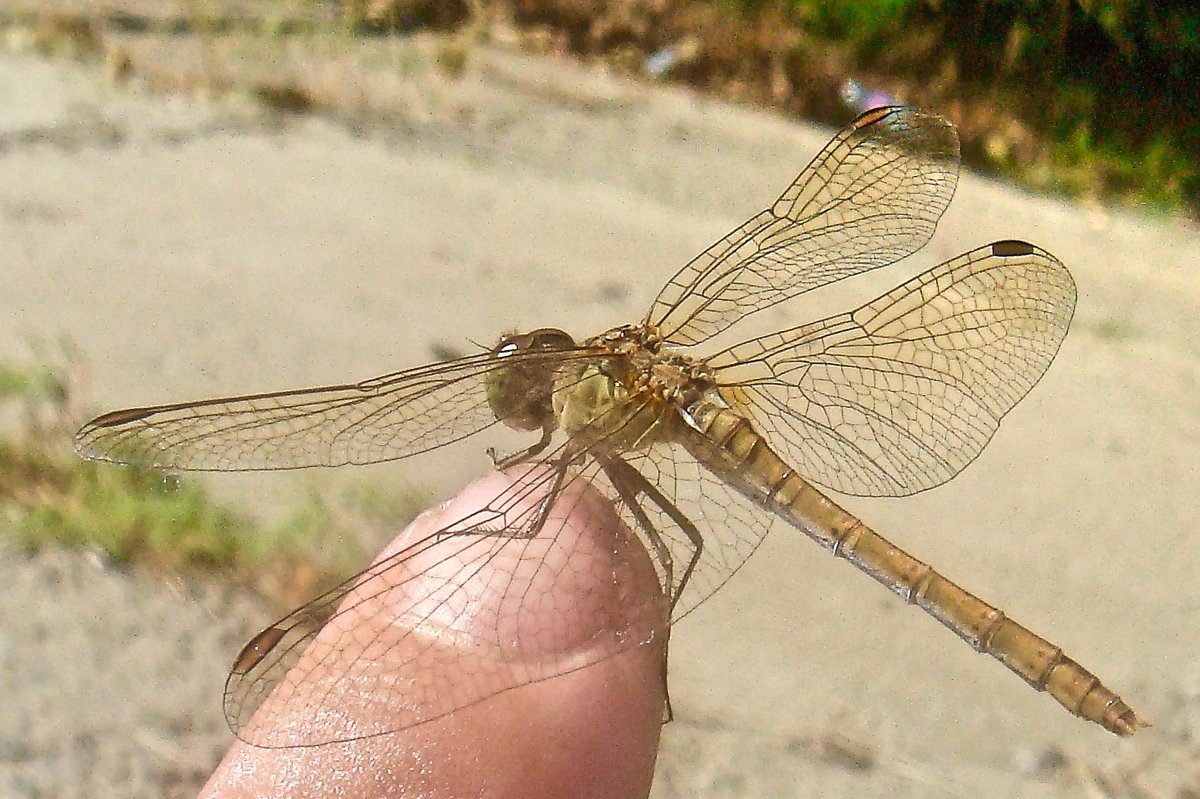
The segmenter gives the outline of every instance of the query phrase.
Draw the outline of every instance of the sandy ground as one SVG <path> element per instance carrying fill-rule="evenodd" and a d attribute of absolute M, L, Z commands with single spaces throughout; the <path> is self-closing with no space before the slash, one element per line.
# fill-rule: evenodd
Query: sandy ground
<path fill-rule="evenodd" d="M 71 336 L 89 364 L 93 409 L 361 378 L 429 360 L 437 347 L 490 343 L 501 330 L 557 325 L 582 335 L 637 318 L 675 267 L 775 197 L 832 132 L 552 62 L 482 49 L 461 81 L 443 79 L 415 47 L 402 82 L 398 123 L 364 130 L 319 117 L 265 122 L 234 102 L 203 103 L 112 89 L 95 73 L 20 56 L 0 56 L 0 358 L 23 358 L 25 337 Z M 933 243 L 914 259 L 834 295 L 861 300 L 943 258 L 995 238 L 1024 237 L 1056 253 L 1073 271 L 1081 292 L 1073 330 L 1048 375 L 966 473 L 939 490 L 900 501 L 847 501 L 868 523 L 1066 649 L 1156 724 L 1128 742 L 1081 722 L 925 617 L 800 538 L 776 535 L 721 593 L 677 628 L 672 640 L 671 687 L 676 719 L 665 731 L 655 797 L 906 796 L 1195 796 L 1200 789 L 1200 550 L 1197 543 L 1200 392 L 1200 234 L 1179 222 L 1081 208 L 966 175 Z M 0 797 L 190 795 L 230 738 L 219 713 L 224 668 L 266 610 L 225 592 L 104 566 L 75 553 L 0 560 Z M 469 445 L 455 459 L 369 471 L 373 479 L 416 481 L 432 497 L 444 497 L 488 465 Z M 286 495 L 299 478 L 278 475 L 215 481 L 231 497 Z"/>

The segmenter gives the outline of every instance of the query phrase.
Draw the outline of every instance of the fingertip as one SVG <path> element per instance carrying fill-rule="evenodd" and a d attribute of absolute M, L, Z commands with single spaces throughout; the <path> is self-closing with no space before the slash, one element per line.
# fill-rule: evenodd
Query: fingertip
<path fill-rule="evenodd" d="M 412 561 L 420 579 L 440 585 L 471 573 L 469 613 L 423 614 L 425 636 L 440 630 L 448 641 L 473 644 L 463 658 L 439 660 L 443 674 L 396 674 L 399 685 L 437 685 L 441 696 L 463 680 L 467 692 L 478 690 L 481 671 L 469 666 L 481 657 L 514 669 L 513 687 L 489 694 L 452 712 L 392 733 L 339 744 L 268 751 L 236 742 L 203 796 L 236 796 L 285 791 L 289 796 L 327 796 L 331 784 L 340 796 L 417 795 L 436 797 L 484 794 L 495 797 L 644 796 L 650 791 L 664 704 L 667 613 L 652 563 L 635 535 L 618 518 L 610 501 L 582 480 L 565 480 L 535 537 L 509 535 L 504 541 L 488 535 L 447 537 L 446 531 L 466 519 L 480 524 L 500 509 L 518 519 L 537 509 L 559 481 L 546 467 L 519 468 L 475 481 L 452 500 L 423 514 L 387 547 L 376 564 L 418 542 L 451 542 L 452 554 L 430 554 L 427 562 Z M 362 702 L 354 712 L 387 714 L 395 703 Z M 361 729 L 386 729 L 392 722 L 375 718 L 358 720 Z M 428 660 L 402 658 L 397 668 L 430 669 Z M 485 547 L 486 560 L 471 560 L 471 544 Z M 401 591 L 390 588 L 387 601 L 404 602 Z M 388 654 L 374 640 L 364 642 L 365 648 Z M 519 499 L 498 510 L 498 498 Z"/>

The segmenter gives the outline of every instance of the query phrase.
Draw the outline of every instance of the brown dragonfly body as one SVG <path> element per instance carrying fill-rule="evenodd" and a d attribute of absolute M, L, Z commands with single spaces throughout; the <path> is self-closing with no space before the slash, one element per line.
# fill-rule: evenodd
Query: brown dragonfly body
<path fill-rule="evenodd" d="M 891 543 L 828 498 L 788 466 L 740 416 L 724 409 L 713 413 L 704 431 L 719 451 L 710 444 L 696 448 L 705 452 L 704 463 L 837 556 L 845 559 L 912 604 L 919 606 L 975 648 L 996 658 L 1038 690 L 1047 691 L 1069 711 L 1121 735 L 1129 735 L 1146 723 L 1116 694 L 1104 686 L 1096 676 L 1065 655 L 1061 649 L 1006 616 L 1004 612 L 968 592 L 916 558 Z"/>
<path fill-rule="evenodd" d="M 276 469 L 400 459 L 455 442 L 499 422 L 515 430 L 540 433 L 538 440 L 496 463 L 538 469 L 533 488 L 552 496 L 573 480 L 588 480 L 605 493 L 649 554 L 675 621 L 712 594 L 743 564 L 773 526 L 798 529 L 924 611 L 1076 714 L 1125 736 L 1148 724 L 1096 677 L 1053 645 L 885 540 L 814 487 L 814 483 L 848 494 L 899 497 L 939 485 L 961 471 L 989 441 L 1004 414 L 1032 388 L 1055 357 L 1074 310 L 1075 286 L 1067 269 L 1049 253 L 1024 241 L 996 241 L 943 263 L 854 310 L 760 337 L 703 356 L 693 350 L 748 315 L 831 282 L 891 263 L 923 246 L 952 196 L 957 178 L 957 136 L 948 121 L 913 109 L 892 107 L 870 110 L 835 137 L 777 201 L 689 263 L 665 286 L 642 323 L 614 328 L 581 344 L 554 328 L 504 338 L 492 351 L 358 383 L 117 411 L 92 420 L 77 433 L 76 446 L 86 457 L 175 469 Z M 376 564 L 271 626 L 240 652 L 227 683 L 226 712 L 234 731 L 254 744 L 283 746 L 251 716 L 273 692 L 315 718 L 333 711 L 331 695 L 307 693 L 298 685 L 303 652 L 330 618 L 348 611 L 356 587 L 449 545 L 448 576 L 382 624 L 421 627 L 423 607 L 451 608 L 462 583 L 510 542 L 544 534 L 545 513 L 518 509 L 525 494 L 505 491 L 488 505 L 487 521 L 468 517 Z M 401 703 L 412 708 L 403 726 L 429 721 L 507 689 L 563 673 L 552 665 L 471 676 L 466 690 L 444 681 L 453 670 L 442 648 L 426 647 L 416 656 L 432 675 L 419 696 L 397 696 L 396 680 L 367 658 L 352 658 L 344 667 L 355 701 Z M 315 745 L 392 731 L 347 725 L 298 744 Z M 645 642 L 631 638 L 595 658 Z"/>

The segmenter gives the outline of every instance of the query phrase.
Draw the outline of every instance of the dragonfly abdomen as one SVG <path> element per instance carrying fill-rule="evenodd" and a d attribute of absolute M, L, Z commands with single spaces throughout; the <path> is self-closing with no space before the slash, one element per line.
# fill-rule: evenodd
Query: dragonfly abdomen
<path fill-rule="evenodd" d="M 921 608 L 977 649 L 994 657 L 1039 691 L 1046 691 L 1071 712 L 1120 735 L 1129 735 L 1148 723 L 1097 678 L 1055 646 L 880 536 L 823 494 L 779 457 L 743 416 L 731 410 L 711 405 L 692 414 L 709 444 L 690 447 L 692 454 L 757 502 L 771 510 L 839 557 L 845 559 L 909 602 Z"/>
<path fill-rule="evenodd" d="M 910 604 L 917 605 L 980 651 L 997 659 L 1037 690 L 1047 692 L 1073 714 L 1095 722 L 1118 735 L 1130 735 L 1148 723 L 1089 671 L 1063 653 L 1062 649 L 1041 637 L 886 540 L 858 520 L 849 528 L 834 534 L 838 542 L 834 549 L 835 554 L 845 558 L 903 597 Z M 786 517 L 794 517 L 797 522 L 806 518 L 806 509 L 794 504 L 783 511 Z"/>

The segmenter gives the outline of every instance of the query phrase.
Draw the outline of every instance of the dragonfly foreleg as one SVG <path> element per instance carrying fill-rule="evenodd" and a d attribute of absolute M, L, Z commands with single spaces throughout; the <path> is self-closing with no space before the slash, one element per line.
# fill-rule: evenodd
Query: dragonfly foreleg
<path fill-rule="evenodd" d="M 542 434 L 539 440 L 527 448 L 501 456 L 494 447 L 489 447 L 484 450 L 492 461 L 495 468 L 502 470 L 527 461 L 544 451 L 551 441 L 555 429 L 552 423 L 545 423 L 542 429 Z"/>
<path fill-rule="evenodd" d="M 529 523 L 510 523 L 507 518 L 509 513 L 532 492 L 539 490 L 542 481 L 516 486 L 518 490 L 504 493 L 504 504 L 498 507 L 489 506 L 481 512 L 503 520 L 500 525 L 480 523 L 469 523 L 462 529 L 449 528 L 435 533 L 434 543 L 458 536 L 467 535 L 482 535 L 515 539 L 531 539 L 537 537 L 543 529 L 552 507 L 562 487 L 569 467 L 575 458 L 568 453 L 553 461 L 554 473 L 550 484 L 540 499 Z M 522 517 L 528 514 L 522 511 Z"/>

